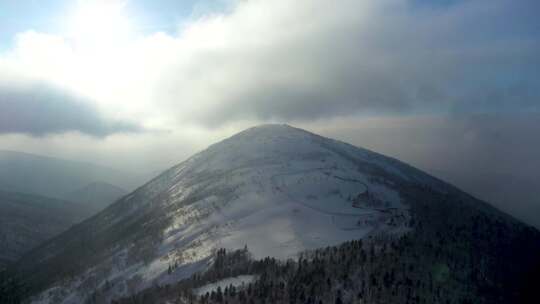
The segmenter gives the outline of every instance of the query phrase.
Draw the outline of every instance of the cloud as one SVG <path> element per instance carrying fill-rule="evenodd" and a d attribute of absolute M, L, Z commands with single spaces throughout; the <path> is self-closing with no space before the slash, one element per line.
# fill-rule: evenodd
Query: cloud
<path fill-rule="evenodd" d="M 288 122 L 397 157 L 429 171 L 445 171 L 451 181 L 462 181 L 465 189 L 494 201 L 509 212 L 514 208 L 513 202 L 523 204 L 515 211 L 540 226 L 537 209 L 538 189 L 540 114 L 540 2 L 536 0 L 339 0 L 261 0 L 239 1 L 230 0 L 221 14 L 218 9 L 198 9 L 174 31 L 166 24 L 143 24 L 145 33 L 126 33 L 113 29 L 104 37 L 93 31 L 92 22 L 84 24 L 92 39 L 78 33 L 44 33 L 37 30 L 20 33 L 14 40 L 14 47 L 0 55 L 0 69 L 23 74 L 41 81 L 17 84 L 0 81 L 0 133 L 17 132 L 38 135 L 77 131 L 98 137 L 81 137 L 77 134 L 39 138 L 19 136 L 0 136 L 1 143 L 15 149 L 22 147 L 33 153 L 48 147 L 50 154 L 64 153 L 73 158 L 81 157 L 132 168 L 142 164 L 160 163 L 162 168 L 175 163 L 194 152 L 251 124 L 267 121 Z M 99 137 L 117 132 L 138 131 L 137 125 L 115 121 L 110 116 L 125 121 L 135 121 L 146 128 L 171 130 L 170 133 L 131 135 L 117 134 L 103 139 Z M 141 26 L 126 10 L 119 15 L 129 19 L 135 29 Z M 344 126 L 333 133 L 324 132 L 324 127 Z M 507 183 L 510 175 L 526 182 Z M 137 1 L 127 1 L 125 7 L 128 11 Z M 167 33 L 149 32 L 156 28 L 167 29 Z M 169 10 L 176 20 L 176 3 Z"/>
<path fill-rule="evenodd" d="M 308 120 L 355 114 L 389 114 L 524 111 L 539 110 L 540 84 L 540 44 L 537 18 L 530 12 L 540 7 L 535 1 L 516 2 L 500 0 L 459 1 L 446 5 L 429 5 L 401 0 L 331 2 L 327 1 L 277 1 L 241 1 L 232 13 L 205 18 L 192 23 L 178 36 L 174 56 L 157 91 L 162 100 L 170 102 L 169 107 L 180 109 L 176 112 L 183 121 L 190 120 L 209 125 L 218 125 L 240 119 L 283 120 Z"/>
<path fill-rule="evenodd" d="M 540 111 L 540 59 L 539 22 L 535 13 L 540 7 L 536 0 L 509 1 L 505 0 L 458 0 L 454 1 L 394 0 L 367 1 L 343 0 L 338 3 L 324 0 L 250 0 L 228 5 L 225 13 L 194 14 L 191 20 L 184 21 L 176 34 L 158 33 L 131 33 L 122 39 L 115 37 L 115 43 L 85 43 L 84 36 L 74 40 L 61 35 L 28 32 L 18 35 L 14 49 L 0 58 L 14 70 L 54 82 L 92 100 L 106 113 L 127 119 L 135 119 L 145 125 L 162 129 L 181 129 L 187 124 L 212 127 L 243 121 L 306 121 L 353 115 L 394 115 L 521 112 Z M 130 18 L 127 11 L 118 14 Z M 136 29 L 136 20 L 130 19 Z"/>
<path fill-rule="evenodd" d="M 0 78 L 0 134 L 13 133 L 22 133 L 34 136 L 41 136 L 75 131 L 97 137 L 101 137 L 120 132 L 138 132 L 142 129 L 134 124 L 112 120 L 105 117 L 89 101 L 61 89 L 43 83 L 24 80 L 15 82 L 11 79 L 8 83 Z"/>

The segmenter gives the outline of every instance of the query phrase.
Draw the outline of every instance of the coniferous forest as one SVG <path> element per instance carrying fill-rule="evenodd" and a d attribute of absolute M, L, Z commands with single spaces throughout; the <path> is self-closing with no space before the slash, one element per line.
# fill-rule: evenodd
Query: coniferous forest
<path fill-rule="evenodd" d="M 332 246 L 302 253 L 297 259 L 284 261 L 268 258 L 257 260 L 251 259 L 248 248 L 231 252 L 221 249 L 216 252 L 213 265 L 207 272 L 197 274 L 174 285 L 156 286 L 132 296 L 116 301 L 115 304 L 134 303 L 254 303 L 427 303 L 463 304 L 482 303 L 536 303 L 533 291 L 534 286 L 540 276 L 540 237 L 538 231 L 522 225 L 514 225 L 497 217 L 506 215 L 487 216 L 481 206 L 471 214 L 461 214 L 458 204 L 469 205 L 468 196 L 456 197 L 451 194 L 440 194 L 426 187 L 409 187 L 408 192 L 413 215 L 409 224 L 410 231 L 402 236 L 374 235 L 366 239 L 347 242 L 337 246 Z M 257 278 L 254 282 L 237 286 L 232 285 L 200 295 L 194 295 L 193 290 L 208 283 L 243 274 L 254 274 Z M 95 294 L 90 303 L 100 303 L 99 294 Z M 431 206 L 435 200 L 438 205 L 436 209 Z"/>

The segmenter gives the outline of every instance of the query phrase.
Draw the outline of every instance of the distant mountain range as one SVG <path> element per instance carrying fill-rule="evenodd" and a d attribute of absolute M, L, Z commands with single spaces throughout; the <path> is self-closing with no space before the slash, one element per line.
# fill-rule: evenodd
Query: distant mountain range
<path fill-rule="evenodd" d="M 29 289 L 33 303 L 109 303 L 113 300 L 134 303 L 266 303 L 524 303 L 525 287 L 540 267 L 540 232 L 450 185 L 404 163 L 380 154 L 285 125 L 265 125 L 249 129 L 213 145 L 160 175 L 97 214 L 31 251 L 9 269 Z M 193 294 L 194 289 L 221 279 L 236 283 L 232 276 L 242 276 L 251 280 L 242 293 L 218 290 L 207 296 Z"/>
<path fill-rule="evenodd" d="M 95 182 L 110 184 L 130 191 L 144 182 L 142 178 L 133 173 L 129 173 L 93 164 L 66 160 L 12 151 L 6 151 L 0 150 L 0 190 L 34 194 L 55 198 L 64 199 L 67 194 L 77 191 Z"/>
<path fill-rule="evenodd" d="M 14 261 L 31 249 L 54 236 L 66 230 L 71 226 L 89 216 L 92 212 L 90 208 L 84 205 L 76 205 L 70 202 L 34 195 L 0 191 L 0 264 Z"/>
<path fill-rule="evenodd" d="M 53 158 L 12 151 L 0 151 L 0 264 L 12 262 L 31 249 L 75 224 L 97 213 L 114 201 L 128 192 L 124 189 L 104 181 L 118 184 L 133 189 L 140 182 L 139 178 L 135 175 L 96 165 Z"/>

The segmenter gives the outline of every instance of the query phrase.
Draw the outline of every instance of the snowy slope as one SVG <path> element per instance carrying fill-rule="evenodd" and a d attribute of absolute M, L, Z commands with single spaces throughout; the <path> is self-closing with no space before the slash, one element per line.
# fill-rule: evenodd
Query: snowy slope
<path fill-rule="evenodd" d="M 21 265 L 24 271 L 32 272 L 33 283 L 37 290 L 49 287 L 34 300 L 41 303 L 76 303 L 89 296 L 89 290 L 100 290 L 112 298 L 125 295 L 152 285 L 173 282 L 205 268 L 213 251 L 221 247 L 232 249 L 248 246 L 255 258 L 270 256 L 286 259 L 304 250 L 322 247 L 381 233 L 402 233 L 406 231 L 409 217 L 408 208 L 401 200 L 399 191 L 401 183 L 420 183 L 444 191 L 445 185 L 425 174 L 396 160 L 378 154 L 285 125 L 264 125 L 249 129 L 214 145 L 176 166 L 120 200 L 93 218 L 66 233 L 28 256 L 27 260 L 40 261 L 29 266 Z M 44 280 L 50 278 L 51 269 L 66 268 L 64 272 L 55 272 L 56 283 L 51 285 Z M 62 277 L 77 272 L 76 279 L 59 283 Z M 168 265 L 180 265 L 171 275 L 167 273 Z M 65 262 L 77 256 L 76 268 Z M 82 235 L 86 238 L 84 245 L 77 241 Z"/>

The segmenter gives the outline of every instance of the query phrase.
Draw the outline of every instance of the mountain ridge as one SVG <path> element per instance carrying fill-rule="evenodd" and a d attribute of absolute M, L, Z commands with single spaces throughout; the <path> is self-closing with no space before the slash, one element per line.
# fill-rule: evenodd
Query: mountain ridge
<path fill-rule="evenodd" d="M 7 191 L 13 191 L 25 193 L 31 193 L 60 199 L 64 199 L 65 193 L 74 191 L 92 182 L 97 181 L 107 182 L 116 185 L 130 189 L 132 189 L 140 183 L 140 178 L 133 174 L 128 174 L 124 172 L 104 166 L 86 162 L 82 162 L 9 150 L 0 150 L 0 189 Z"/>
<path fill-rule="evenodd" d="M 413 229 L 411 208 L 418 209 L 407 195 L 408 188 L 437 193 L 438 197 L 451 197 L 457 204 L 505 222 L 518 223 L 507 215 L 447 184 L 402 162 L 371 151 L 284 125 L 266 125 L 248 129 L 213 145 L 166 171 L 94 216 L 28 254 L 19 263 L 17 269 L 36 293 L 50 287 L 37 298 L 47 303 L 53 297 L 59 303 L 82 301 L 88 297 L 80 288 L 99 290 L 106 281 L 117 286 L 106 295 L 109 300 L 136 292 L 155 284 L 166 284 L 183 279 L 198 271 L 204 271 L 212 260 L 212 253 L 219 248 L 238 249 L 247 245 L 256 259 L 268 255 L 285 259 L 304 251 L 339 244 L 346 241 L 382 235 L 399 237 Z M 68 275 L 77 279 L 68 283 L 56 284 Z M 167 273 L 171 264 L 179 265 L 173 276 Z M 437 201 L 421 208 L 437 208 Z"/>

